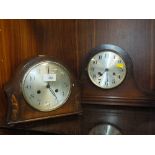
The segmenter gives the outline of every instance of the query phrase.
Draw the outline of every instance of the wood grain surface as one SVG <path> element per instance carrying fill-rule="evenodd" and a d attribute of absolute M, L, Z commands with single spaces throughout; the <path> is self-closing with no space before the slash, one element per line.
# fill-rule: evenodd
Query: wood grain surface
<path fill-rule="evenodd" d="M 101 44 L 110 43 L 121 47 L 129 54 L 133 62 L 134 75 L 136 83 L 141 90 L 145 90 L 154 94 L 155 90 L 155 44 L 154 46 L 155 38 L 155 20 L 0 20 L 0 125 L 4 125 L 7 111 L 7 100 L 4 91 L 4 87 L 9 80 L 11 79 L 15 72 L 17 67 L 24 61 L 35 56 L 46 54 L 50 55 L 65 62 L 81 83 L 80 78 L 82 68 L 81 67 L 85 57 L 91 49 Z M 88 92 L 83 94 L 82 102 L 87 103 L 87 100 L 93 102 L 97 100 L 94 94 L 97 88 L 90 87 L 89 81 L 85 80 L 86 85 L 82 89 Z M 117 102 L 121 102 L 127 105 L 131 105 L 129 104 L 136 101 L 131 99 L 134 93 L 133 87 L 125 85 L 125 89 L 129 91 L 123 100 L 117 100 Z M 140 96 L 136 96 L 137 102 L 139 107 L 144 102 L 148 102 L 155 105 L 151 95 L 144 99 Z M 116 104 L 115 99 L 111 101 L 109 96 L 109 100 L 105 104 L 112 105 Z M 110 93 L 110 96 L 120 97 L 119 93 Z M 118 88 L 118 92 L 120 92 L 120 88 Z M 145 115 L 145 110 L 143 114 Z M 102 97 L 104 97 L 103 93 Z"/>

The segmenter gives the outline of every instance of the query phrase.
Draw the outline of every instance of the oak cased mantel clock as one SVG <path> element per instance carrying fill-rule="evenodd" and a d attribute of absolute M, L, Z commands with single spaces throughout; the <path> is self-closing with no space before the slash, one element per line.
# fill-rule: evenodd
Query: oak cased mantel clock
<path fill-rule="evenodd" d="M 5 87 L 5 89 L 9 103 L 8 107 L 8 111 L 7 124 L 14 124 L 44 119 L 70 115 L 77 114 L 81 112 L 80 101 L 80 90 L 77 81 L 74 76 L 63 63 L 52 58 L 48 56 L 41 56 L 43 55 L 33 58 L 19 67 L 11 82 Z"/>
<path fill-rule="evenodd" d="M 97 104 L 110 105 L 143 106 L 147 107 L 151 106 L 154 106 L 155 97 L 148 92 L 147 92 L 140 87 L 134 76 L 134 68 L 131 56 L 130 57 L 127 51 L 126 51 L 122 48 L 116 45 L 110 44 L 103 44 L 99 46 L 90 50 L 85 57 L 81 68 L 82 71 L 81 74 L 82 100 L 83 104 Z"/>

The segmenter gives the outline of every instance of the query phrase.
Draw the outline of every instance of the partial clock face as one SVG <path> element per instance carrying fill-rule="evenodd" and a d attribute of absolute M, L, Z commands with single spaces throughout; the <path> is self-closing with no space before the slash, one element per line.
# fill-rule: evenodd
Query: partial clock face
<path fill-rule="evenodd" d="M 89 131 L 89 135 L 121 135 L 121 132 L 115 127 L 110 124 L 101 124 L 99 125 L 98 125 L 94 127 Z"/>
<path fill-rule="evenodd" d="M 88 67 L 88 74 L 91 81 L 97 86 L 104 89 L 110 89 L 115 87 L 121 84 L 124 80 L 127 72 L 126 65 L 124 61 L 121 56 L 114 52 L 110 51 L 102 51 L 93 56 L 89 62 Z"/>
<path fill-rule="evenodd" d="M 40 111 L 51 111 L 63 105 L 67 100 L 70 95 L 71 89 L 71 83 L 69 75 L 69 73 L 66 68 L 65 68 L 61 65 L 58 63 L 51 61 L 44 61 L 35 65 L 28 70 L 25 75 L 22 82 L 22 89 L 23 95 L 28 104 L 32 106 L 34 108 Z"/>

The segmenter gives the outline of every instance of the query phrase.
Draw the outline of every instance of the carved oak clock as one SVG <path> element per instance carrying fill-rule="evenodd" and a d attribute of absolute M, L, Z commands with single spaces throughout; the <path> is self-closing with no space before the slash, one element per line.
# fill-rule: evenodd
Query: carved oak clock
<path fill-rule="evenodd" d="M 20 66 L 11 82 L 7 85 L 6 90 L 5 88 L 8 97 L 9 103 L 8 119 L 7 120 L 8 124 L 12 124 L 30 121 L 48 118 L 53 117 L 63 116 L 80 113 L 81 112 L 80 105 L 80 94 L 79 87 L 75 78 L 63 64 L 49 57 L 45 56 L 39 56 L 32 59 L 25 64 Z"/>

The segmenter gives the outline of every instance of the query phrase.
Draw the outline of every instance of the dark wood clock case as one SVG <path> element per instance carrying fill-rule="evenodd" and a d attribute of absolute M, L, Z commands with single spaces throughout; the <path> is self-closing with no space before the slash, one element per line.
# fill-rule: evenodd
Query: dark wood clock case
<path fill-rule="evenodd" d="M 49 112 L 41 112 L 33 108 L 28 104 L 27 105 L 26 101 L 23 96 L 21 88 L 21 82 L 23 78 L 24 74 L 28 69 L 32 65 L 41 61 L 47 60 L 51 60 L 57 62 L 59 62 L 68 69 L 63 63 L 52 58 L 48 56 L 43 56 L 43 55 L 34 58 L 20 65 L 11 81 L 6 85 L 5 90 L 7 97 L 9 105 L 8 104 L 7 124 L 10 125 L 15 125 L 15 124 L 28 122 L 45 119 L 65 116 L 77 114 L 81 113 L 80 98 L 80 90 L 79 85 L 76 79 L 73 74 L 69 71 L 70 72 L 71 86 L 71 92 L 70 96 L 64 105 L 63 105 L 57 109 Z"/>
<path fill-rule="evenodd" d="M 143 89 L 137 84 L 135 79 L 134 76 L 134 67 L 131 59 L 127 52 L 121 48 L 115 45 L 109 44 L 103 44 L 99 46 L 90 50 L 86 56 L 83 61 L 83 64 L 81 68 L 81 86 L 83 91 L 82 92 L 82 102 L 85 104 L 92 104 L 111 105 L 140 106 L 146 107 L 155 106 L 154 101 L 155 103 L 155 96 L 149 92 Z M 105 50 L 112 51 L 118 54 L 122 57 L 126 64 L 127 70 L 127 74 L 125 79 L 118 87 L 107 90 L 106 90 L 99 88 L 93 84 L 90 80 L 88 76 L 87 70 L 87 66 L 91 58 L 96 54 L 101 51 L 107 51 Z"/>

